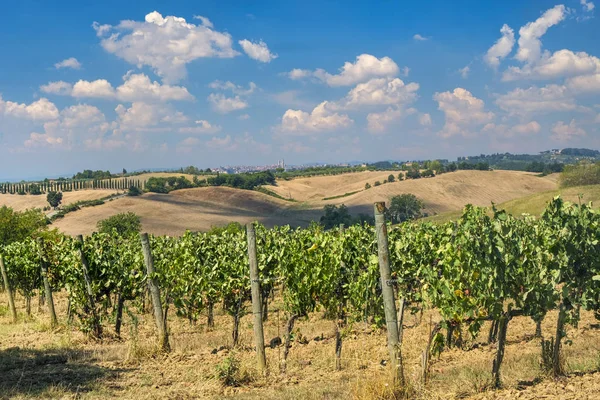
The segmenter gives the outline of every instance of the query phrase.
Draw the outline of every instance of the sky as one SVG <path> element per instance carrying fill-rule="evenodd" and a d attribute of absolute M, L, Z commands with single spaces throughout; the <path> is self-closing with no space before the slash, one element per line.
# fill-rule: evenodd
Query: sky
<path fill-rule="evenodd" d="M 472 0 L 413 2 L 385 0 L 359 1 L 159 1 L 129 2 L 109 0 L 99 2 L 23 0 L 4 5 L 0 36 L 0 174 L 0 180 L 71 174 L 84 169 L 133 170 L 139 169 L 274 164 L 283 158 L 287 164 L 326 162 L 432 159 L 501 152 L 534 153 L 553 148 L 576 147 L 600 148 L 600 25 L 595 4 L 589 0 L 488 2 Z"/>

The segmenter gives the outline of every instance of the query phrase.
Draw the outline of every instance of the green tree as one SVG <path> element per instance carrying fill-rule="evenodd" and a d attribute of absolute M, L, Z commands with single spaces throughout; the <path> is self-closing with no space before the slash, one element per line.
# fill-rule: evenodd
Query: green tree
<path fill-rule="evenodd" d="M 399 180 L 397 181 L 403 181 L 404 179 L 404 175 L 401 171 L 398 175 L 397 179 Z"/>
<path fill-rule="evenodd" d="M 391 182 L 395 182 L 395 176 L 392 174 L 391 173 L 388 177 L 387 181 L 391 183 Z"/>
<path fill-rule="evenodd" d="M 330 229 L 338 226 L 341 224 L 349 225 L 352 224 L 352 219 L 347 208 L 343 203 L 339 207 L 335 205 L 326 205 L 323 210 L 325 215 L 321 217 L 320 222 L 325 229 Z"/>
<path fill-rule="evenodd" d="M 22 241 L 31 236 L 47 226 L 46 216 L 38 209 L 32 209 L 20 212 L 16 212 L 11 208 L 4 206 L 0 207 L 0 246 L 4 246 L 17 241 Z"/>
<path fill-rule="evenodd" d="M 142 194 L 142 191 L 136 186 L 131 185 L 129 189 L 127 195 L 130 196 L 138 196 Z"/>
<path fill-rule="evenodd" d="M 63 196 L 62 192 L 53 191 L 49 191 L 47 195 L 47 202 L 55 209 L 61 204 Z"/>
<path fill-rule="evenodd" d="M 375 181 L 374 184 L 374 186 L 380 186 L 381 184 L 381 182 L 379 181 Z"/>
<path fill-rule="evenodd" d="M 29 193 L 32 195 L 41 195 L 42 193 L 40 186 L 37 184 L 32 184 L 29 189 Z"/>
<path fill-rule="evenodd" d="M 387 213 L 389 218 L 394 222 L 402 222 L 418 218 L 421 216 L 421 211 L 424 206 L 423 202 L 414 195 L 412 194 L 404 194 L 392 197 L 390 206 Z"/>
<path fill-rule="evenodd" d="M 372 186 L 368 183 L 366 183 L 365 186 L 365 190 L 372 188 L 370 187 Z"/>
<path fill-rule="evenodd" d="M 137 233 L 141 230 L 141 222 L 139 216 L 132 212 L 128 212 L 126 213 L 120 213 L 98 222 L 97 227 L 100 233 L 104 233 L 111 234 L 116 231 L 117 235 L 125 237 Z"/>

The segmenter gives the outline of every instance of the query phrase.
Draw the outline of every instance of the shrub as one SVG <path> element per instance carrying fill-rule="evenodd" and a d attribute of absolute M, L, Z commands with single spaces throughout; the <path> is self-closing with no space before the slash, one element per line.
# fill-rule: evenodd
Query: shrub
<path fill-rule="evenodd" d="M 42 193 L 40 186 L 36 184 L 32 184 L 29 189 L 29 193 L 32 195 L 41 195 Z"/>
<path fill-rule="evenodd" d="M 381 184 L 381 182 L 379 181 L 375 181 L 374 186 L 380 186 Z"/>
<path fill-rule="evenodd" d="M 434 172 L 432 171 L 434 170 L 428 169 L 424 171 L 423 170 L 422 177 L 431 177 L 435 176 Z"/>
<path fill-rule="evenodd" d="M 123 213 L 117 214 L 104 220 L 99 221 L 97 225 L 99 232 L 104 233 L 112 233 L 116 232 L 119 236 L 126 236 L 138 233 L 141 229 L 141 222 L 139 216 L 132 212 Z"/>
<path fill-rule="evenodd" d="M 232 352 L 222 361 L 216 365 L 216 373 L 217 377 L 222 384 L 226 386 L 239 386 L 249 380 L 249 376 L 245 373 L 243 373 L 240 367 L 240 362 L 236 356 Z"/>
<path fill-rule="evenodd" d="M 398 181 L 403 181 L 404 179 L 404 175 L 403 173 L 399 173 L 397 177 Z"/>
<path fill-rule="evenodd" d="M 600 163 L 593 164 L 588 162 L 574 165 L 565 166 L 564 170 L 561 174 L 560 179 L 560 185 L 563 187 L 568 187 L 588 185 L 600 184 Z"/>
<path fill-rule="evenodd" d="M 365 186 L 365 190 L 372 188 L 370 187 L 372 186 L 368 183 L 366 183 Z"/>
<path fill-rule="evenodd" d="M 395 182 L 395 176 L 392 174 L 391 173 L 388 177 L 387 181 L 390 182 Z"/>
<path fill-rule="evenodd" d="M 136 186 L 130 186 L 129 190 L 128 191 L 127 196 L 138 196 L 142 194 L 142 191 Z"/>
<path fill-rule="evenodd" d="M 421 217 L 421 211 L 424 206 L 423 202 L 414 195 L 412 194 L 404 194 L 392 197 L 389 209 L 387 213 L 389 218 L 394 222 L 403 222 Z"/>

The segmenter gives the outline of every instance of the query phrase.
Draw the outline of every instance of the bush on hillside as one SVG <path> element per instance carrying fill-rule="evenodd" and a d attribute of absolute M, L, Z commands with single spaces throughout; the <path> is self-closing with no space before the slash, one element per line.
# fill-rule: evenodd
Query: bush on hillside
<path fill-rule="evenodd" d="M 116 232 L 120 236 L 128 236 L 137 233 L 141 230 L 141 222 L 139 216 L 132 212 L 127 212 L 114 215 L 104 220 L 99 221 L 97 225 L 99 232 L 111 234 Z"/>
<path fill-rule="evenodd" d="M 592 163 L 585 162 L 578 164 L 565 166 L 560 178 L 560 183 L 561 187 L 568 187 L 588 185 L 600 184 L 600 163 Z"/>

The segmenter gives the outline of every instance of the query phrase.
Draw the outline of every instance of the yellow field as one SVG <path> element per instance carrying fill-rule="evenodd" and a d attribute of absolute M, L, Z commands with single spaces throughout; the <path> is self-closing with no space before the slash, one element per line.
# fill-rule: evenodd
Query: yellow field
<path fill-rule="evenodd" d="M 45 193 L 37 196 L 29 195 L 25 195 L 21 196 L 16 194 L 0 194 L 0 207 L 5 205 L 12 208 L 17 211 L 22 211 L 31 208 L 43 208 L 50 205 L 47 202 Z M 85 190 L 69 192 L 64 192 L 63 197 L 62 204 L 67 205 L 78 201 L 93 200 L 99 199 L 117 193 L 117 190 L 99 189 L 95 190 Z"/>
<path fill-rule="evenodd" d="M 425 203 L 425 211 L 430 215 L 460 210 L 468 203 L 486 207 L 492 202 L 499 203 L 550 190 L 556 190 L 557 186 L 555 176 L 541 178 L 529 173 L 506 171 L 459 171 L 430 178 L 388 183 L 364 191 L 365 183 L 383 182 L 391 172 L 366 172 L 278 181 L 278 186 L 267 187 L 283 197 L 295 199 L 296 202 L 285 201 L 259 192 L 221 187 L 198 188 L 175 191 L 167 195 L 148 193 L 140 197 L 115 199 L 101 206 L 87 208 L 68 214 L 62 219 L 55 222 L 54 226 L 69 234 L 88 234 L 94 231 L 98 221 L 118 213 L 132 211 L 141 217 L 143 230 L 155 234 L 180 235 L 186 230 L 207 230 L 214 226 L 224 225 L 232 221 L 243 223 L 258 221 L 268 226 L 288 224 L 304 226 L 322 215 L 323 206 L 327 204 L 345 204 L 352 214 L 372 214 L 372 204 L 377 201 L 388 201 L 392 196 L 404 193 L 413 193 Z M 360 191 L 355 194 L 330 200 L 322 199 L 355 191 Z"/>

